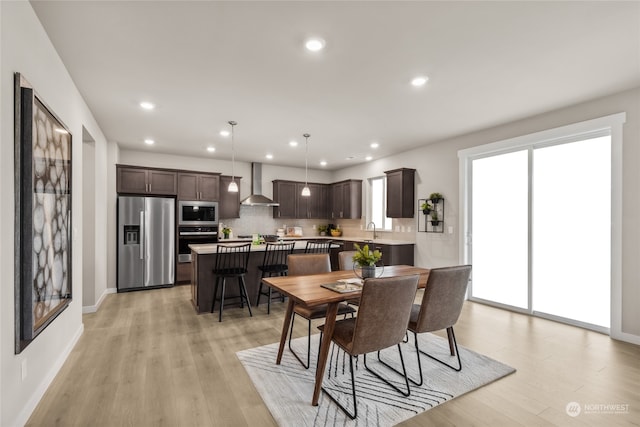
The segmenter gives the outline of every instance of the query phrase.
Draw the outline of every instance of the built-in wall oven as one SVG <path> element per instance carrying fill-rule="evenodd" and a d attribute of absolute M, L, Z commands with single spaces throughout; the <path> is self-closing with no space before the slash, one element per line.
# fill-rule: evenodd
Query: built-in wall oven
<path fill-rule="evenodd" d="M 190 244 L 199 244 L 218 243 L 218 225 L 206 227 L 194 226 L 179 226 L 178 231 L 178 263 L 186 263 L 191 262 L 191 251 L 189 247 Z"/>

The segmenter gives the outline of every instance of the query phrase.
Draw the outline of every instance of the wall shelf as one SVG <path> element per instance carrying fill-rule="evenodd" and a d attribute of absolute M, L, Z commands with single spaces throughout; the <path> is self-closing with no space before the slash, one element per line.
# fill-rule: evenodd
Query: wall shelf
<path fill-rule="evenodd" d="M 439 198 L 437 199 L 418 199 L 418 205 L 419 209 L 418 214 L 418 231 L 421 232 L 444 233 L 444 198 Z M 420 208 L 425 202 L 429 203 L 433 206 L 432 210 L 426 213 Z"/>

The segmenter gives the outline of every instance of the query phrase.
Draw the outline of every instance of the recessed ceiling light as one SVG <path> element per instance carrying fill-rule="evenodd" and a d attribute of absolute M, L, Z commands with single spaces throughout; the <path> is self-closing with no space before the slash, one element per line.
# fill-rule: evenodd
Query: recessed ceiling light
<path fill-rule="evenodd" d="M 366 155 L 365 160 L 368 161 L 372 160 L 372 156 L 367 156 Z"/>
<path fill-rule="evenodd" d="M 306 49 L 310 51 L 315 52 L 322 50 L 325 46 L 325 42 L 323 39 L 319 38 L 311 38 L 306 40 L 305 45 Z"/>
<path fill-rule="evenodd" d="M 271 154 L 266 154 L 265 158 L 266 157 L 268 159 L 273 159 L 273 155 Z"/>
<path fill-rule="evenodd" d="M 152 139 L 146 139 L 144 140 L 145 144 L 150 145 L 152 145 L 156 142 Z"/>
<path fill-rule="evenodd" d="M 375 142 L 374 142 L 370 144 L 370 147 L 374 149 L 378 148 L 379 147 L 379 143 Z"/>
<path fill-rule="evenodd" d="M 146 110 L 152 110 L 156 107 L 155 106 L 153 103 L 145 101 L 139 103 L 140 107 Z"/>
<path fill-rule="evenodd" d="M 226 137 L 230 135 L 230 132 L 226 130 L 221 130 L 219 134 L 224 137 Z"/>
<path fill-rule="evenodd" d="M 207 146 L 207 151 L 210 152 L 215 152 L 215 147 L 210 147 L 212 146 L 208 147 Z"/>
<path fill-rule="evenodd" d="M 327 164 L 327 162 L 323 160 L 323 161 L 320 162 L 321 167 L 322 166 L 326 166 Z"/>
<path fill-rule="evenodd" d="M 289 142 L 289 145 L 292 147 L 296 147 L 298 144 L 298 142 L 293 140 Z"/>
<path fill-rule="evenodd" d="M 414 78 L 413 78 L 411 82 L 412 85 L 416 87 L 420 87 L 424 85 L 425 85 L 428 80 L 428 77 L 426 76 L 418 76 Z"/>

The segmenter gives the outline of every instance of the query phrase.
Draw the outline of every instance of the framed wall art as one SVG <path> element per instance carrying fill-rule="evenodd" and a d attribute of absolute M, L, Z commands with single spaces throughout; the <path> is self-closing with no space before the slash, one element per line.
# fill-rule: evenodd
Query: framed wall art
<path fill-rule="evenodd" d="M 14 73 L 15 104 L 14 108 L 15 124 L 15 272 L 15 352 L 19 353 L 30 343 L 70 304 L 72 296 L 71 217 L 72 136 L 68 129 L 46 105 L 22 75 Z"/>

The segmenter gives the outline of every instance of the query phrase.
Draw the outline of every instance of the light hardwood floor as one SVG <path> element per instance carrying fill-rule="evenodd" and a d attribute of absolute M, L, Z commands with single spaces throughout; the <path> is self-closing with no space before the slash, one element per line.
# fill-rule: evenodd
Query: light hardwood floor
<path fill-rule="evenodd" d="M 29 420 L 28 426 L 273 426 L 275 422 L 234 354 L 238 351 L 279 341 L 285 304 L 273 303 L 271 315 L 266 315 L 266 304 L 254 309 L 254 318 L 238 308 L 225 310 L 222 324 L 217 322 L 217 314 L 196 315 L 190 301 L 190 290 L 187 285 L 171 288 L 109 295 L 97 313 L 84 315 L 85 332 Z M 640 425 L 640 347 L 615 341 L 604 335 L 557 323 L 467 302 L 456 328 L 456 335 L 460 344 L 515 367 L 516 373 L 428 411 L 405 422 L 402 426 L 617 426 Z M 592 413 L 569 417 L 564 409 L 572 400 L 581 404 L 628 404 L 628 412 L 619 414 Z M 306 328 L 298 322 L 297 336 L 303 336 Z"/>

